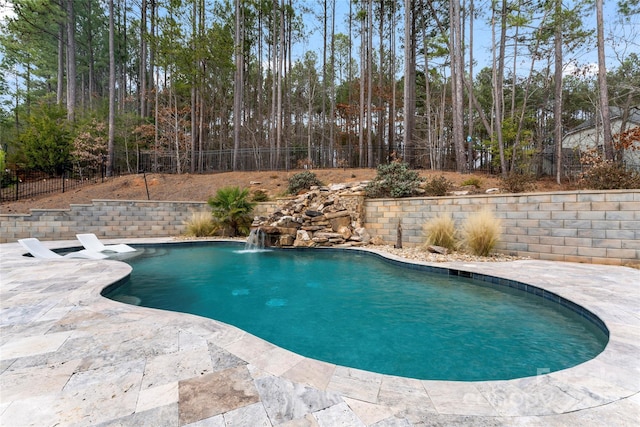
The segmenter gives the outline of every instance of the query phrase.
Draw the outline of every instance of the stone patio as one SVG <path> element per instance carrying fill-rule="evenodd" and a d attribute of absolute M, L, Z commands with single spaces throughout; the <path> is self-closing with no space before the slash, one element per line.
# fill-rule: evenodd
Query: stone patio
<path fill-rule="evenodd" d="M 100 297 L 100 290 L 130 273 L 129 265 L 116 261 L 55 260 L 45 261 L 22 256 L 25 251 L 16 243 L 0 244 L 0 426 L 290 426 L 433 426 L 437 425 L 512 426 L 636 426 L 640 421 L 640 270 L 622 267 L 527 260 L 498 263 L 442 263 L 437 265 L 520 281 L 550 290 L 588 309 L 604 321 L 611 334 L 606 349 L 594 359 L 570 369 L 534 377 L 503 381 L 471 382 L 426 381 L 390 376 L 343 367 L 306 358 L 278 347 L 227 324 L 187 314 L 175 313 L 123 304 Z M 113 240 L 106 243 L 157 243 L 174 241 L 167 239 Z M 45 242 L 51 248 L 79 245 L 77 241 Z"/>

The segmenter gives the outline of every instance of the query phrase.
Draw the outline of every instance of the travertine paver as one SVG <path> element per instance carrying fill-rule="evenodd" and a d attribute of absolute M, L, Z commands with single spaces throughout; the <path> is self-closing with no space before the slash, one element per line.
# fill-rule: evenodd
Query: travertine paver
<path fill-rule="evenodd" d="M 24 257 L 18 244 L 0 244 L 0 426 L 83 426 L 87 425 L 190 426 L 388 426 L 465 425 L 552 426 L 580 425 L 634 426 L 640 422 L 640 271 L 624 267 L 533 261 L 498 263 L 450 263 L 438 265 L 517 280 L 551 290 L 591 310 L 604 321 L 610 331 L 610 343 L 598 357 L 573 368 L 535 377 L 504 381 L 472 382 L 424 381 L 378 374 L 312 360 L 280 348 L 229 325 L 195 316 L 121 304 L 99 296 L 101 289 L 130 273 L 130 266 L 117 261 L 54 260 L 46 261 Z M 46 242 L 51 248 L 78 244 L 74 242 Z M 168 242 L 172 239 L 135 240 L 125 242 Z"/>

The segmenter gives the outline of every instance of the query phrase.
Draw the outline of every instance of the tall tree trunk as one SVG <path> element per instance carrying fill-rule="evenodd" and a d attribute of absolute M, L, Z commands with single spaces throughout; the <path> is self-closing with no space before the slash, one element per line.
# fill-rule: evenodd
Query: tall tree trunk
<path fill-rule="evenodd" d="M 436 150 L 438 154 L 437 159 L 437 165 L 436 169 L 441 170 L 445 162 L 445 157 L 446 153 L 443 147 L 445 137 L 444 132 L 446 127 L 445 122 L 446 103 L 447 101 L 446 92 L 446 88 L 443 84 L 440 102 L 440 110 L 438 120 L 439 122 L 437 126 L 439 130 L 437 139 L 435 143 Z M 444 69 L 442 73 L 444 76 Z"/>
<path fill-rule="evenodd" d="M 312 80 L 312 69 L 313 68 L 309 67 L 309 74 L 308 83 L 309 87 L 308 102 L 308 119 L 307 148 L 307 161 L 308 167 L 311 167 L 313 163 L 312 158 L 312 144 L 313 122 L 313 99 L 315 92 L 315 86 Z"/>
<path fill-rule="evenodd" d="M 288 171 L 291 167 L 290 162 L 290 156 L 288 155 L 290 143 L 293 139 L 292 133 L 291 132 L 292 128 L 291 124 L 292 120 L 291 91 L 292 65 L 293 67 L 292 52 L 292 40 L 293 24 L 292 26 L 293 16 L 292 12 L 293 10 L 292 0 L 288 0 L 288 4 L 286 9 L 288 13 L 286 17 L 286 54 L 285 54 L 287 66 L 284 76 L 284 113 L 283 135 L 286 135 L 283 140 L 285 153 L 285 166 Z"/>
<path fill-rule="evenodd" d="M 140 90 L 139 94 L 140 98 L 140 117 L 147 117 L 147 92 L 146 94 L 147 86 L 147 43 L 146 39 L 147 13 L 147 0 L 142 0 L 141 5 L 140 34 L 140 68 L 139 72 L 140 78 Z"/>
<path fill-rule="evenodd" d="M 519 35 L 520 25 L 515 23 L 515 33 L 513 37 L 513 63 L 512 65 L 513 69 L 512 73 L 511 92 L 511 100 L 510 113 L 509 117 L 513 120 L 515 120 L 516 99 L 516 95 L 518 86 L 518 81 L 516 72 L 517 68 L 519 41 L 520 36 Z M 521 13 L 520 8 L 516 11 L 518 15 L 516 19 L 517 22 L 520 21 Z M 515 154 L 511 157 L 515 159 Z"/>
<path fill-rule="evenodd" d="M 368 0 L 368 6 L 366 22 L 367 34 L 367 103 L 366 107 L 367 117 L 367 155 L 368 160 L 367 164 L 369 168 L 374 168 L 374 155 L 372 133 L 373 129 L 372 122 L 372 91 L 373 86 L 372 81 L 373 80 L 372 69 L 373 63 L 372 59 L 373 47 L 373 23 L 372 0 Z"/>
<path fill-rule="evenodd" d="M 389 81 L 392 86 L 391 91 L 391 100 L 389 110 L 388 139 L 388 157 L 387 161 L 391 161 L 391 156 L 394 155 L 395 149 L 395 140 L 396 90 L 396 75 L 395 77 L 396 45 L 395 43 L 396 39 L 396 3 L 395 1 L 391 3 L 391 17 L 389 37 L 390 48 L 389 71 Z"/>
<path fill-rule="evenodd" d="M 556 180 L 559 185 L 562 180 L 562 140 L 563 135 L 562 128 L 562 106 L 563 102 L 562 95 L 563 78 L 562 74 L 563 68 L 563 57 L 562 46 L 563 42 L 562 31 L 562 0 L 556 0 L 555 11 L 555 31 L 554 50 L 555 66 L 554 81 L 555 85 L 554 96 L 554 136 L 556 151 Z"/>
<path fill-rule="evenodd" d="M 108 141 L 107 170 L 107 175 L 109 176 L 113 175 L 114 170 L 115 150 L 115 134 L 116 90 L 116 76 L 115 53 L 115 39 L 114 16 L 114 5 L 113 0 L 109 0 L 109 96 Z"/>
<path fill-rule="evenodd" d="M 282 139 L 282 129 L 283 119 L 282 115 L 283 95 L 283 90 L 282 86 L 283 80 L 284 52 L 284 0 L 281 0 L 279 17 L 280 15 L 279 42 L 278 60 L 277 83 L 277 99 L 276 122 L 276 166 L 279 167 L 280 163 Z"/>
<path fill-rule="evenodd" d="M 334 141 L 335 137 L 334 133 L 335 125 L 335 111 L 336 105 L 335 82 L 336 77 L 335 72 L 335 24 L 336 4 L 336 0 L 332 0 L 331 7 L 331 14 L 332 18 L 331 29 L 331 41 L 330 45 L 331 53 L 331 70 L 332 70 L 330 82 L 330 106 L 329 129 L 329 152 L 330 160 L 329 167 L 335 167 L 334 156 Z"/>
<path fill-rule="evenodd" d="M 74 0 L 66 0 L 66 9 L 67 19 L 66 23 L 67 27 L 67 117 L 70 122 L 75 122 L 76 93 L 77 82 L 76 79 L 76 54 L 75 29 Z"/>
<path fill-rule="evenodd" d="M 383 83 L 384 69 L 384 61 L 385 57 L 384 52 L 384 30 L 385 12 L 384 1 L 380 1 L 380 8 L 379 37 L 379 60 L 378 77 L 377 116 L 377 158 L 378 164 L 384 157 L 383 153 L 385 124 L 384 115 Z"/>
<path fill-rule="evenodd" d="M 501 171 L 502 176 L 507 176 L 508 172 L 505 155 L 505 151 L 502 128 L 504 116 L 504 92 L 503 88 L 504 78 L 504 66 L 506 46 L 507 10 L 507 0 L 502 0 L 500 16 L 500 33 L 499 52 L 496 65 L 494 65 L 493 86 L 494 84 L 494 110 L 495 122 L 494 124 L 496 137 L 498 145 Z M 495 49 L 494 51 L 494 62 L 495 60 Z"/>
<path fill-rule="evenodd" d="M 258 101 L 256 106 L 257 110 L 257 126 L 258 138 L 257 145 L 262 148 L 264 141 L 264 113 L 263 100 L 264 96 L 263 91 L 263 81 L 262 79 L 263 73 L 258 71 L 256 84 L 257 88 L 257 99 Z M 257 60 L 258 66 L 258 70 L 263 70 L 263 31 L 258 31 L 258 39 L 257 43 L 258 47 L 258 56 Z M 262 29 L 263 21 L 262 8 L 258 12 L 258 28 Z"/>
<path fill-rule="evenodd" d="M 93 102 L 95 90 L 95 73 L 94 69 L 95 59 L 93 41 L 93 28 L 89 26 L 86 40 L 89 57 L 88 62 L 89 62 L 88 79 L 88 99 L 89 109 L 93 111 Z M 88 15 L 90 18 L 92 14 L 91 10 L 92 6 L 92 1 L 87 2 L 88 11 Z"/>
<path fill-rule="evenodd" d="M 437 159 L 433 135 L 431 111 L 431 87 L 429 75 L 430 71 L 429 68 L 430 64 L 429 59 L 429 53 L 427 43 L 426 27 L 425 29 L 424 40 L 425 45 L 424 48 L 425 74 L 425 113 L 427 130 L 426 128 L 426 145 L 429 149 L 430 169 L 437 169 Z"/>
<path fill-rule="evenodd" d="M 603 12 L 603 0 L 596 0 L 597 37 L 598 65 L 599 102 L 601 113 L 603 133 L 604 154 L 605 160 L 614 160 L 614 153 L 611 129 L 611 125 L 608 95 L 608 89 L 606 71 L 606 66 L 604 48 L 604 35 Z"/>
<path fill-rule="evenodd" d="M 65 65 L 65 28 L 62 22 L 59 26 L 58 53 L 58 61 L 57 80 L 56 103 L 61 106 L 64 98 L 64 87 Z"/>
<path fill-rule="evenodd" d="M 160 111 L 159 110 L 159 98 L 160 71 L 160 67 L 157 65 L 155 65 L 155 80 L 157 83 L 154 100 L 155 98 L 154 124 L 154 157 L 153 170 L 156 171 L 158 166 L 159 140 L 159 127 L 158 127 Z"/>
<path fill-rule="evenodd" d="M 122 11 L 122 20 L 120 21 L 121 17 L 118 13 L 118 33 L 123 35 L 118 38 L 118 52 L 126 52 L 125 46 L 127 46 L 127 0 L 118 0 L 118 11 Z M 126 57 L 124 57 L 123 62 L 118 64 L 118 78 L 119 82 L 118 100 L 117 104 L 119 113 L 125 110 L 127 91 L 127 72 Z M 157 119 L 155 122 L 155 126 L 157 129 Z M 124 7 L 120 2 L 124 1 Z"/>
<path fill-rule="evenodd" d="M 206 74 L 206 62 L 202 59 L 200 66 L 199 86 L 201 91 L 199 99 L 198 139 L 198 165 L 197 169 L 201 174 L 203 171 L 204 130 L 205 132 L 204 123 L 204 116 L 205 106 L 203 90 L 204 83 L 203 81 Z M 200 40 L 204 40 L 205 34 L 205 4 L 204 0 L 200 0 L 199 3 L 200 12 L 199 31 Z M 155 2 L 151 1 L 153 5 Z M 153 52 L 152 48 L 151 52 Z M 152 53 L 151 57 L 153 57 Z M 153 29 L 153 22 L 152 27 Z"/>
<path fill-rule="evenodd" d="M 365 84 L 366 72 L 365 66 L 366 62 L 366 22 L 363 16 L 361 19 L 360 38 L 360 79 L 359 90 L 360 88 L 359 104 L 359 167 L 364 167 L 365 163 L 364 136 L 365 108 L 365 92 L 366 88 Z"/>
<path fill-rule="evenodd" d="M 452 71 L 451 75 L 452 87 L 453 136 L 456 160 L 456 168 L 458 172 L 465 172 L 467 169 L 466 154 L 464 146 L 464 117 L 463 83 L 462 79 L 464 71 L 463 64 L 462 41 L 462 29 L 460 15 L 461 15 L 460 0 L 451 0 L 451 35 L 450 40 L 452 47 Z"/>
<path fill-rule="evenodd" d="M 233 130 L 234 144 L 232 167 L 234 171 L 238 169 L 238 158 L 240 146 L 242 104 L 243 96 L 243 77 L 244 63 L 243 40 L 243 4 L 242 0 L 235 0 L 235 35 L 234 39 L 235 49 L 235 62 L 234 95 L 233 122 L 234 126 Z"/>
<path fill-rule="evenodd" d="M 149 61 L 149 70 L 151 78 L 147 85 L 150 91 L 154 90 L 156 82 L 154 82 L 153 75 L 154 73 L 153 68 L 155 63 L 156 39 L 156 31 L 157 9 L 157 0 L 148 0 L 151 8 L 150 31 L 151 38 L 155 41 L 150 45 L 148 43 Z M 200 9 L 204 11 L 203 7 Z"/>
<path fill-rule="evenodd" d="M 348 82 L 350 82 L 348 85 L 348 105 L 351 106 L 353 101 L 352 80 L 353 82 L 353 66 L 351 58 L 352 58 L 353 38 L 353 2 L 349 1 L 348 27 L 349 41 L 348 47 L 349 52 L 348 57 Z M 353 145 L 352 133 L 349 125 L 350 121 L 349 119 L 347 122 L 348 153 L 349 163 L 351 167 L 355 164 L 352 163 Z"/>
<path fill-rule="evenodd" d="M 404 0 L 404 5 L 405 45 L 404 49 L 405 53 L 404 74 L 404 104 L 403 108 L 404 116 L 404 161 L 411 165 L 414 165 L 414 148 L 415 106 L 415 99 L 416 69 L 415 65 L 416 61 L 415 57 L 416 53 L 415 44 L 415 15 L 413 12 L 415 5 L 415 0 Z"/>
<path fill-rule="evenodd" d="M 176 153 L 176 171 L 179 176 L 182 171 L 181 165 L 180 144 L 180 136 L 179 117 L 179 113 L 177 95 L 176 91 L 172 83 L 170 90 L 174 94 L 169 93 L 170 98 L 172 95 L 174 99 L 174 105 L 175 111 L 173 112 L 174 118 L 174 141 Z"/>
<path fill-rule="evenodd" d="M 197 85 L 199 61 L 198 55 L 197 36 L 197 7 L 198 3 L 194 0 L 192 7 L 192 40 L 191 45 L 193 57 L 193 61 L 191 65 L 192 69 L 191 84 L 191 92 L 190 115 L 191 117 L 190 166 L 189 172 L 194 174 L 196 166 L 196 148 L 198 132 L 197 123 L 197 102 L 198 92 Z"/>
<path fill-rule="evenodd" d="M 278 22 L 278 0 L 273 0 L 272 7 L 272 28 L 271 32 L 272 37 L 270 49 L 271 51 L 270 59 L 271 73 L 271 101 L 270 124 L 269 133 L 270 155 L 270 165 L 271 169 L 276 169 L 276 164 L 277 160 L 275 156 L 276 136 L 276 121 L 277 115 L 276 111 L 277 105 L 277 79 L 276 75 L 278 68 L 278 32 L 277 28 Z"/>
<path fill-rule="evenodd" d="M 474 95 L 473 90 L 473 85 L 469 85 L 468 90 L 468 136 L 467 141 L 468 145 L 467 149 L 468 155 L 468 162 L 470 170 L 474 169 L 473 149 L 474 133 L 474 125 L 473 102 Z M 473 56 L 474 40 L 473 36 L 474 22 L 474 0 L 470 0 L 469 9 L 469 77 L 468 81 L 473 82 L 474 74 L 473 62 L 474 60 Z"/>
<path fill-rule="evenodd" d="M 321 128 L 320 147 L 320 161 L 322 167 L 326 166 L 325 155 L 326 116 L 327 81 L 327 26 L 328 15 L 327 10 L 327 0 L 323 0 L 323 27 L 322 31 L 323 39 L 323 58 L 322 67 L 321 112 L 321 116 L 320 124 Z"/>

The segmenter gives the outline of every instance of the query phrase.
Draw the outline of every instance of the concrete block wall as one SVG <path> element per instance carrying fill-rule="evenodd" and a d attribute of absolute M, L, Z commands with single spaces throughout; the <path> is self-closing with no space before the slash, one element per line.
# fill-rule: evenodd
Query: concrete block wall
<path fill-rule="evenodd" d="M 368 199 L 365 204 L 365 226 L 372 236 L 379 236 L 389 245 L 396 243 L 398 221 L 402 226 L 403 244 L 408 247 L 422 245 L 426 239 L 421 228 L 429 219 L 448 214 L 459 226 L 469 216 L 483 209 L 489 209 L 501 221 L 503 229 L 498 251 L 503 253 L 548 260 L 616 264 L 640 264 L 640 190 L 612 190 L 608 191 L 580 191 L 548 193 L 397 199 Z"/>
<path fill-rule="evenodd" d="M 212 212 L 206 202 L 174 202 L 138 201 L 94 200 L 92 204 L 76 204 L 65 210 L 52 210 L 32 209 L 30 215 L 0 215 L 0 243 L 13 242 L 20 238 L 35 237 L 41 240 L 65 240 L 74 239 L 77 233 L 95 233 L 98 237 L 116 238 L 177 236 L 184 232 L 184 222 L 190 219 L 194 212 Z"/>
<path fill-rule="evenodd" d="M 640 190 L 612 190 L 608 191 L 584 191 L 548 193 L 396 199 L 357 199 L 363 202 L 364 225 L 372 236 L 379 236 L 389 245 L 395 244 L 398 221 L 403 225 L 403 244 L 408 247 L 421 245 L 424 241 L 422 226 L 428 219 L 449 214 L 459 225 L 470 215 L 484 208 L 491 210 L 502 222 L 503 229 L 502 240 L 498 247 L 500 252 L 539 259 L 614 264 L 640 264 Z M 164 237 L 183 235 L 185 221 L 189 220 L 194 212 L 211 212 L 206 202 L 174 202 L 94 200 L 92 204 L 72 205 L 68 210 L 33 210 L 27 215 L 0 215 L 0 243 L 13 242 L 24 237 L 36 237 L 42 240 L 74 239 L 76 233 L 91 232 L 106 238 Z M 275 210 L 277 202 L 259 203 L 253 214 L 267 215 Z"/>

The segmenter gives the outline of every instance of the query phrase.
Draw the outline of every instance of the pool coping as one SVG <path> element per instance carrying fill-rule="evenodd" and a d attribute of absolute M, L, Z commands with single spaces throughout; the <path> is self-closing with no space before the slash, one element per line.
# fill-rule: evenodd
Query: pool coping
<path fill-rule="evenodd" d="M 23 249 L 15 243 L 0 244 L 2 332 L 0 347 L 0 425 L 9 421 L 51 419 L 62 425 L 80 425 L 88 420 L 107 423 L 115 420 L 152 419 L 160 414 L 173 425 L 231 420 L 239 416 L 266 420 L 267 425 L 306 420 L 306 425 L 331 425 L 337 420 L 347 421 L 347 425 L 413 425 L 435 421 L 473 424 L 483 420 L 499 424 L 522 423 L 548 425 L 599 421 L 610 425 L 630 423 L 640 418 L 640 271 L 626 267 L 531 260 L 500 262 L 463 262 L 429 263 L 407 260 L 371 247 L 359 248 L 394 261 L 500 278 L 536 286 L 584 307 L 603 321 L 609 332 L 609 344 L 596 358 L 571 368 L 534 377 L 498 381 L 468 382 L 418 380 L 368 372 L 309 359 L 283 349 L 232 326 L 195 316 L 121 304 L 99 296 L 102 289 L 130 273 L 129 265 L 116 261 L 38 260 L 23 257 Z M 119 410 L 107 407 L 110 399 L 92 392 L 80 379 L 90 374 L 109 372 L 117 357 L 131 364 L 121 386 L 132 383 L 126 394 L 113 392 L 127 403 Z M 250 378 L 242 382 L 246 395 L 254 396 L 243 404 L 237 402 L 212 409 L 208 403 L 192 403 L 210 393 L 222 401 L 228 400 L 224 383 L 200 389 L 196 397 L 187 393 L 198 379 L 232 372 Z M 149 385 L 145 381 L 153 364 L 213 354 L 211 350 L 236 359 L 229 367 L 208 365 L 206 374 L 187 373 L 179 368 Z M 106 242 L 135 244 L 185 242 L 171 238 L 121 239 Z M 148 338 L 137 342 L 139 354 L 121 353 L 121 348 L 137 334 Z M 55 373 L 44 393 L 36 388 L 47 365 Z M 96 343 L 106 346 L 97 357 L 94 348 L 69 350 L 70 343 Z M 92 381 L 118 389 L 117 375 Z M 44 242 L 50 247 L 78 246 L 76 241 Z M 166 331 L 168 327 L 172 332 L 166 337 L 159 333 L 148 337 L 149 330 Z M 190 336 L 188 345 L 176 344 L 176 337 Z M 122 333 L 113 325 L 126 326 Z"/>

